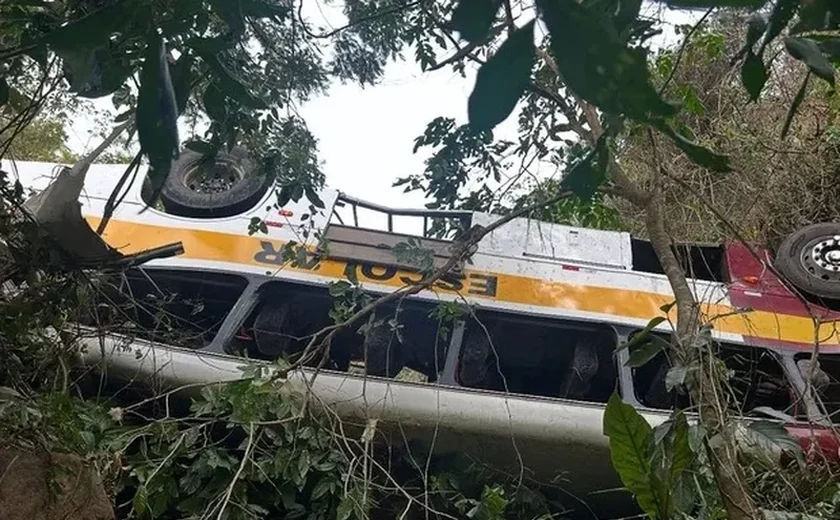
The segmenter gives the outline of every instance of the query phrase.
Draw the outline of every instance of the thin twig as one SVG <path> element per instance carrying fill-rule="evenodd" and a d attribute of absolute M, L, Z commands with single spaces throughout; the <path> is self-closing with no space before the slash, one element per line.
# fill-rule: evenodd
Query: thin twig
<path fill-rule="evenodd" d="M 474 225 L 453 243 L 451 255 L 445 264 L 421 281 L 417 283 L 404 286 L 370 303 L 341 323 L 326 328 L 314 335 L 304 350 L 300 358 L 291 368 L 295 368 L 313 358 L 316 350 L 320 346 L 329 346 L 333 338 L 343 329 L 354 325 L 359 322 L 381 306 L 389 303 L 421 292 L 430 288 L 437 281 L 452 270 L 457 264 L 471 255 L 474 247 L 486 236 L 512 220 L 541 207 L 549 205 L 574 195 L 570 192 L 564 191 L 547 200 L 538 202 L 514 211 L 498 219 L 487 226 Z"/>
<path fill-rule="evenodd" d="M 120 191 L 130 175 L 134 174 L 134 176 L 129 184 L 130 187 L 136 179 L 136 174 L 139 169 L 142 152 L 138 152 L 128 166 L 112 191 L 105 205 L 102 218 L 96 230 L 97 235 L 102 235 L 116 208 L 125 196 L 128 190 L 117 200 Z"/>
<path fill-rule="evenodd" d="M 313 33 L 306 28 L 305 24 L 302 24 L 309 37 L 321 39 L 328 38 L 355 26 L 359 25 L 379 19 L 406 9 L 412 8 L 430 0 L 416 0 L 416 1 L 382 10 L 371 15 L 351 21 L 344 25 L 327 32 L 320 34 Z M 302 9 L 303 3 L 300 4 Z"/>
<path fill-rule="evenodd" d="M 247 445 L 239 467 L 228 487 L 226 491 L 225 496 L 220 506 L 219 512 L 217 516 L 217 520 L 221 520 L 228 504 L 234 488 L 244 470 L 244 468 L 248 461 L 254 444 L 254 434 L 255 428 L 253 424 L 249 424 L 249 430 L 248 443 Z"/>
<path fill-rule="evenodd" d="M 666 90 L 676 73 L 680 64 L 685 51 L 690 40 L 693 35 L 710 14 L 714 11 L 715 7 L 710 7 L 704 14 L 697 23 L 693 25 L 683 40 L 677 54 L 677 57 L 672 68 L 671 69 L 669 74 L 659 91 L 660 96 L 664 94 Z"/>

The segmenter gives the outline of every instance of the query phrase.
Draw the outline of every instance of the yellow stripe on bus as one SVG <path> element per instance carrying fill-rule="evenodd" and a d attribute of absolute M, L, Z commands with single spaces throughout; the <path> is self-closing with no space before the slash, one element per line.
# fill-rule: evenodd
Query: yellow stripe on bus
<path fill-rule="evenodd" d="M 611 315 L 628 318 L 647 320 L 661 314 L 660 307 L 672 301 L 672 297 L 643 291 L 583 285 L 498 273 L 490 273 L 467 270 L 458 290 L 471 298 L 492 298 L 498 301 Z M 105 240 L 112 246 L 127 254 L 179 241 L 183 243 L 186 258 L 263 266 L 267 272 L 275 272 L 277 267 L 257 260 L 260 253 L 270 260 L 276 258 L 282 242 L 261 236 L 250 236 L 211 231 L 169 227 L 116 220 L 110 220 L 104 236 Z M 803 344 L 803 348 L 814 343 L 814 323 L 810 318 L 761 311 L 733 314 L 733 307 L 717 304 L 704 304 L 702 310 L 706 316 L 724 316 L 714 320 L 714 328 L 721 332 L 755 337 L 769 340 Z M 417 274 L 406 272 L 384 272 L 382 268 L 368 269 L 367 276 L 362 272 L 357 274 L 361 281 L 374 281 L 379 284 L 396 287 L 404 285 L 403 277 L 416 279 Z M 343 280 L 347 261 L 322 260 L 315 271 L 287 266 L 282 268 Z M 824 323 L 820 325 L 819 341 L 826 346 L 839 346 L 840 342 L 835 323 Z M 456 288 L 445 282 L 435 289 L 450 292 Z M 91 226 L 95 227 L 100 218 L 86 217 Z"/>

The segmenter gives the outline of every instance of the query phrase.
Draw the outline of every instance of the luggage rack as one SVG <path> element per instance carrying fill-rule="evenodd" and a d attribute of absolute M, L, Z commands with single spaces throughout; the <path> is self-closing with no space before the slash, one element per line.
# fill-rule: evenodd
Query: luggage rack
<path fill-rule="evenodd" d="M 440 239 L 442 238 L 432 236 L 434 229 L 430 228 L 430 221 L 434 219 L 454 219 L 459 223 L 455 229 L 457 233 L 465 231 L 471 226 L 472 212 L 460 210 L 437 210 L 402 208 L 390 208 L 353 197 L 340 193 L 334 207 L 333 214 L 340 224 L 347 226 L 337 208 L 351 207 L 353 219 L 352 227 L 362 228 L 359 223 L 358 209 L 362 208 L 384 214 L 387 218 L 387 232 L 408 235 L 394 230 L 394 216 L 418 217 L 423 219 L 423 226 L 422 237 Z"/>
<path fill-rule="evenodd" d="M 419 246 L 432 252 L 432 265 L 437 268 L 445 265 L 452 253 L 451 248 L 452 238 L 438 238 L 430 224 L 433 219 L 454 219 L 457 223 L 452 230 L 457 234 L 470 228 L 473 212 L 465 211 L 457 211 L 390 208 L 340 194 L 335 204 L 333 212 L 336 222 L 328 225 L 324 235 L 327 257 L 349 261 L 364 262 L 401 269 L 414 270 L 418 267 L 409 263 L 398 261 L 392 250 L 398 244 L 413 238 L 419 242 Z M 387 218 L 387 229 L 374 229 L 360 225 L 358 210 L 361 208 L 384 214 Z M 394 218 L 399 216 L 423 218 L 422 235 L 395 231 Z M 349 206 L 352 212 L 352 222 L 346 223 L 337 210 Z M 453 271 L 458 272 L 463 269 L 463 264 L 454 266 Z"/>

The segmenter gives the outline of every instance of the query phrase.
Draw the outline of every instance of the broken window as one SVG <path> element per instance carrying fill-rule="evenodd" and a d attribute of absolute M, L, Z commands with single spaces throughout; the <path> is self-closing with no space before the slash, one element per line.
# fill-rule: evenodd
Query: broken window
<path fill-rule="evenodd" d="M 211 343 L 222 323 L 238 300 L 247 285 L 247 280 L 238 276 L 207 271 L 168 270 L 144 268 L 130 270 L 123 275 L 110 278 L 94 296 L 97 305 L 80 320 L 87 325 L 102 327 L 110 331 L 134 336 L 153 341 L 191 348 L 202 348 Z"/>
<path fill-rule="evenodd" d="M 585 401 L 606 402 L 616 388 L 617 376 L 613 355 L 617 344 L 617 336 L 611 328 L 549 320 L 485 313 L 468 322 L 462 344 L 457 375 L 462 386 L 529 395 L 566 398 Z"/>
<path fill-rule="evenodd" d="M 696 244 L 675 244 L 672 249 L 682 267 L 690 278 L 704 280 L 721 282 L 725 280 L 723 263 L 724 259 L 724 250 L 720 245 Z M 646 240 L 633 238 L 631 242 L 633 261 L 633 270 L 638 271 L 659 274 L 664 274 L 664 270 L 650 242 Z"/>
<path fill-rule="evenodd" d="M 818 356 L 818 365 L 812 372 L 810 354 L 801 354 L 796 356 L 796 364 L 805 381 L 813 374 L 811 386 L 815 397 L 821 407 L 829 416 L 832 422 L 840 422 L 840 355 L 830 355 L 822 354 Z"/>
<path fill-rule="evenodd" d="M 360 372 L 378 376 L 393 377 L 406 367 L 422 374 L 432 381 L 442 369 L 452 327 L 433 317 L 434 304 L 413 300 L 403 300 L 396 306 L 383 306 L 376 309 L 373 318 L 340 330 L 330 343 L 329 354 L 322 368 L 346 371 L 358 368 Z M 334 325 L 338 307 L 344 308 L 344 318 L 359 310 L 366 302 L 359 300 L 354 304 L 342 295 L 331 295 L 328 289 L 270 281 L 261 288 L 258 303 L 235 338 L 232 349 L 260 359 L 286 358 L 291 361 L 299 361 L 315 334 Z M 313 344 L 314 356 L 307 356 L 307 364 L 316 365 L 321 362 L 323 351 L 319 340 Z"/>
<path fill-rule="evenodd" d="M 792 413 L 796 401 L 794 389 L 785 375 L 784 370 L 773 352 L 768 349 L 730 344 L 722 344 L 717 347 L 717 356 L 725 365 L 729 372 L 729 377 L 724 384 L 730 407 L 739 414 L 747 415 L 757 408 L 764 407 L 787 413 Z M 659 409 L 684 408 L 689 405 L 688 396 L 681 391 L 666 390 L 666 379 L 670 366 L 668 355 L 664 350 L 641 367 L 633 369 L 634 389 L 638 400 L 645 406 Z M 663 340 L 668 341 L 667 335 L 659 335 Z"/>

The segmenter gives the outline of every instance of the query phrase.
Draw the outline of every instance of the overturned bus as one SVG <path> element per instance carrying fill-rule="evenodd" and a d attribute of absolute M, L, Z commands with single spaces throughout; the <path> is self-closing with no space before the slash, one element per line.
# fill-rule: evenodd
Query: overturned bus
<path fill-rule="evenodd" d="M 501 466 L 522 465 L 535 476 L 549 478 L 568 472 L 570 490 L 580 494 L 621 486 L 611 466 L 602 426 L 605 403 L 615 390 L 654 424 L 664 421 L 682 396 L 665 385 L 670 362 L 663 351 L 639 368 L 627 366 L 634 348 L 621 349 L 675 298 L 650 244 L 625 233 L 563 226 L 518 217 L 481 239 L 469 261 L 457 266 L 427 290 L 376 309 L 374 319 L 340 332 L 332 342 L 307 390 L 349 422 L 377 418 L 381 435 L 434 440 L 435 451 L 468 453 Z M 153 261 L 120 274 L 112 283 L 108 302 L 130 301 L 131 312 L 109 313 L 104 303 L 94 322 L 82 324 L 83 361 L 103 366 L 113 377 L 144 378 L 172 386 L 242 378 L 243 356 L 259 364 L 302 352 L 312 335 L 335 322 L 342 301 L 353 308 L 351 279 L 368 296 L 384 295 L 421 280 L 420 263 L 430 270 L 447 263 L 458 231 L 491 224 L 499 217 L 479 212 L 396 209 L 369 203 L 329 189 L 278 206 L 275 185 L 249 171 L 241 153 L 224 154 L 210 170 L 199 175 L 198 154 L 183 152 L 162 192 L 162 207 L 149 207 L 143 183 L 129 185 L 101 236 L 111 246 L 127 254 L 181 241 L 184 254 Z M 834 457 L 840 456 L 831 418 L 840 408 L 840 343 L 831 302 L 840 297 L 840 224 L 825 223 L 795 232 L 774 252 L 737 243 L 675 245 L 719 350 L 718 355 L 730 370 L 738 415 L 780 420 L 804 446 L 816 443 Z M 84 218 L 95 230 L 125 166 L 93 165 L 81 199 Z M 29 188 L 42 191 L 52 181 L 55 164 L 19 162 L 1 165 Z M 818 341 L 821 385 L 806 385 L 804 366 Z M 302 381 L 314 372 L 304 367 L 287 377 Z M 671 334 L 669 321 L 662 322 L 651 333 Z M 398 251 L 421 250 L 419 264 Z"/>

